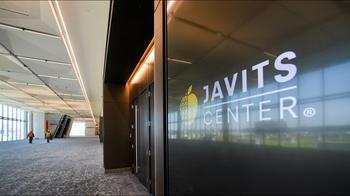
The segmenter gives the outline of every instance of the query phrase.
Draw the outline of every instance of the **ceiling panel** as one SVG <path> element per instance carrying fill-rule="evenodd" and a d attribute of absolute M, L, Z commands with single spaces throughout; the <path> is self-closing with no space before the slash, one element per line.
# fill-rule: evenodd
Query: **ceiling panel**
<path fill-rule="evenodd" d="M 69 101 L 85 101 L 84 96 L 82 95 L 79 96 L 75 95 L 64 94 L 60 94 L 60 95 L 64 100 Z"/>
<path fill-rule="evenodd" d="M 40 35 L 21 31 L 4 29 L 0 29 L 0 41 L 4 46 L 17 55 L 37 58 L 62 62 L 69 62 L 69 58 L 64 45 L 62 39 L 45 36 Z"/>
<path fill-rule="evenodd" d="M 0 22 L 3 23 L 34 30 L 54 34 L 59 34 L 59 31 L 47 1 L 0 1 L 0 17 Z"/>
<path fill-rule="evenodd" d="M 76 78 L 73 67 L 70 65 L 66 65 L 58 64 L 54 63 L 42 62 L 35 60 L 21 59 L 25 65 L 26 65 L 34 72 L 39 75 L 43 75 L 56 76 L 71 78 Z"/>
<path fill-rule="evenodd" d="M 19 89 L 20 89 L 25 92 L 31 95 L 53 95 L 55 94 L 46 87 L 44 86 L 34 86 L 22 84 L 14 84 L 14 86 L 15 86 Z"/>
<path fill-rule="evenodd" d="M 51 78 L 41 77 L 42 80 L 54 90 L 60 94 L 81 94 L 82 92 L 78 81 L 76 80 L 68 80 Z"/>
<path fill-rule="evenodd" d="M 35 76 L 31 74 L 23 73 L 19 73 L 3 71 L 0 71 L 0 80 L 2 80 L 8 82 L 28 83 L 31 84 L 43 85 L 43 83 Z"/>
<path fill-rule="evenodd" d="M 29 71 L 28 70 L 23 68 L 14 62 L 10 60 L 7 56 L 4 55 L 0 55 L 0 71 L 12 72 L 19 73 L 29 73 Z"/>
<path fill-rule="evenodd" d="M 15 88 L 2 81 L 0 81 L 0 89 L 2 90 L 6 90 L 9 89 L 7 90 L 13 89 Z"/>
<path fill-rule="evenodd" d="M 2 94 L 4 96 L 14 98 L 30 98 L 32 97 L 24 93 L 20 92 L 19 92 L 16 90 L 1 90 L 0 94 Z"/>

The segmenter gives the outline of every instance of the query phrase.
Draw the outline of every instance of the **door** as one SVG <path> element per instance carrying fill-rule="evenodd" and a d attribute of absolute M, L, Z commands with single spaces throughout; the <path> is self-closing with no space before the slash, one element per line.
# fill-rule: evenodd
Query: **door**
<path fill-rule="evenodd" d="M 150 93 L 147 89 L 135 99 L 134 104 L 135 102 L 135 112 L 136 110 L 135 117 L 135 144 L 136 148 L 135 157 L 135 172 L 141 182 L 145 186 L 150 190 L 151 180 L 150 174 L 151 164 L 151 153 L 150 149 L 151 149 L 150 141 L 151 137 L 150 138 L 151 132 L 150 134 L 151 129 L 150 114 Z"/>

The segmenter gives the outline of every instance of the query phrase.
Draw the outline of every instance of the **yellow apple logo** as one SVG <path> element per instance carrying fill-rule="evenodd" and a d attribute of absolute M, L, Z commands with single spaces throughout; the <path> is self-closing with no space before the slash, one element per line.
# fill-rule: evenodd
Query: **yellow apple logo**
<path fill-rule="evenodd" d="M 192 90 L 192 86 L 193 85 L 189 86 L 187 93 L 184 97 L 182 97 L 180 104 L 180 111 L 181 119 L 189 124 L 192 124 L 195 119 L 197 114 L 197 110 L 198 102 L 197 98 L 195 94 L 191 92 Z"/>

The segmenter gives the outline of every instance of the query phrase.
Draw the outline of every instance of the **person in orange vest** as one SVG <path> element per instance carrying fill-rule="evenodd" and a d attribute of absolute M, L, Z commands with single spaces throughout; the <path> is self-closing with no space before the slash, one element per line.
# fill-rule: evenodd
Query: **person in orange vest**
<path fill-rule="evenodd" d="M 50 139 L 51 135 L 49 131 L 48 130 L 45 132 L 45 136 L 47 140 L 47 143 L 50 143 Z"/>
<path fill-rule="evenodd" d="M 29 142 L 31 145 L 34 137 L 34 134 L 32 130 L 28 132 L 27 137 L 29 138 Z"/>

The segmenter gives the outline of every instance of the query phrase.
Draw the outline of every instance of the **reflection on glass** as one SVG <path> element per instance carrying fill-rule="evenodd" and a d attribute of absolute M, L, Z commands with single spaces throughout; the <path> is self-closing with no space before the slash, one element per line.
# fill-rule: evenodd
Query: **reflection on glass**
<path fill-rule="evenodd" d="M 307 14 L 291 2 L 287 3 L 263 2 L 258 3 L 229 1 L 212 2 L 196 1 L 182 1 L 174 4 L 168 15 L 168 92 L 168 139 L 173 140 L 204 140 L 293 148 L 330 149 L 337 150 L 350 150 L 350 57 L 348 53 L 350 46 L 349 33 L 349 14 L 345 11 L 334 10 L 328 13 L 321 13 L 316 17 Z M 183 104 L 183 100 L 190 100 L 190 94 L 196 97 L 197 103 L 188 101 Z M 323 9 L 320 4 L 312 9 Z M 285 10 L 282 14 L 278 11 Z M 191 92 L 187 91 L 191 86 Z"/>

